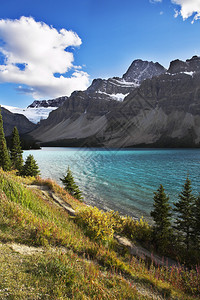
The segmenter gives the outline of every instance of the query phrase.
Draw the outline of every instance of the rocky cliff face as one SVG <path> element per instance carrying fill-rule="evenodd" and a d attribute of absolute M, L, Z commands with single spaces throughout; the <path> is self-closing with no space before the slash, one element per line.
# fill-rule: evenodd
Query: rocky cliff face
<path fill-rule="evenodd" d="M 122 78 L 114 78 L 107 80 L 98 79 L 93 81 L 92 85 L 85 92 L 74 92 L 65 102 L 62 107 L 51 113 L 48 119 L 41 122 L 40 127 L 31 133 L 33 137 L 47 145 L 80 146 L 126 147 L 138 146 L 179 147 L 195 147 L 200 145 L 200 57 L 195 57 L 185 62 L 177 61 L 171 62 L 169 70 L 166 72 L 164 68 L 158 64 L 155 67 L 155 73 L 147 72 L 148 76 L 142 82 L 142 76 L 152 64 L 138 62 L 142 70 L 138 73 L 137 60 Z M 126 95 L 123 101 L 115 101 L 111 95 L 120 93 Z M 127 85 L 129 78 L 135 79 L 134 74 L 137 74 L 138 82 L 141 80 L 141 84 L 131 81 L 130 87 Z M 157 69 L 160 74 L 156 76 Z M 123 82 L 125 86 L 121 89 Z M 117 87 L 116 82 L 119 83 Z"/>
<path fill-rule="evenodd" d="M 199 146 L 200 140 L 200 73 L 195 73 L 193 76 L 182 73 L 174 75 L 165 74 L 153 79 L 144 81 L 138 89 L 128 95 L 118 110 L 118 114 L 112 114 L 108 117 L 117 121 L 119 130 L 110 130 L 110 135 L 112 138 L 107 139 L 104 143 L 110 147 L 117 145 L 121 147 L 125 147 L 139 145 L 143 146 L 147 145 L 165 147 L 188 147 Z"/>
<path fill-rule="evenodd" d="M 36 128 L 36 125 L 32 123 L 24 116 L 20 114 L 16 114 L 12 113 L 6 109 L 2 107 L 1 110 L 1 112 L 3 120 L 5 136 L 9 136 L 12 132 L 15 125 L 16 126 L 20 134 L 28 133 L 29 132 Z"/>
<path fill-rule="evenodd" d="M 99 99 L 97 98 L 111 100 L 123 101 L 126 96 L 137 87 L 140 86 L 134 82 L 127 82 L 123 79 L 121 78 L 115 77 L 113 78 L 109 78 L 108 80 L 104 79 L 97 79 L 93 80 L 92 85 L 87 89 L 86 94 L 91 96 L 94 98 Z"/>
<path fill-rule="evenodd" d="M 41 141 L 46 142 L 54 141 L 56 136 L 56 140 L 58 141 L 69 139 L 84 139 L 91 136 L 95 136 L 102 128 L 104 128 L 107 122 L 106 116 L 108 112 L 112 110 L 114 107 L 119 105 L 118 101 L 111 99 L 105 99 L 97 96 L 95 93 L 91 95 L 84 92 L 78 91 L 80 92 L 74 92 L 70 97 L 63 105 L 55 111 L 51 112 L 47 120 L 42 121 L 40 126 L 34 131 L 31 134 L 34 138 Z"/>

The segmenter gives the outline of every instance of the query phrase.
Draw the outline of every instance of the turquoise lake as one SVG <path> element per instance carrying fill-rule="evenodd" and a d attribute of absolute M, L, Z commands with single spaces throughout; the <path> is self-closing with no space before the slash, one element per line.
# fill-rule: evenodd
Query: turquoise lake
<path fill-rule="evenodd" d="M 52 148 L 48 147 L 41 150 L 36 150 L 24 151 L 24 159 L 31 153 L 37 162 L 43 178 L 50 178 L 55 180 L 61 185 L 60 178 L 64 176 L 69 165 L 75 180 L 83 194 L 85 202 L 103 209 L 109 210 L 111 209 L 119 211 L 121 214 L 139 217 L 143 215 L 148 220 L 153 203 L 153 192 L 157 190 L 160 184 L 163 184 L 166 192 L 170 198 L 170 203 L 177 201 L 178 195 L 181 191 L 188 173 L 191 180 L 194 194 L 197 195 L 200 191 L 200 149 L 139 149 L 117 150 L 87 149 L 79 148 Z"/>

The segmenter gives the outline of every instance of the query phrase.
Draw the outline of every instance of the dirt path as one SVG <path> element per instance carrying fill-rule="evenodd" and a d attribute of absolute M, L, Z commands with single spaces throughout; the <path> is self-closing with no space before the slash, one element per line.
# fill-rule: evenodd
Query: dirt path
<path fill-rule="evenodd" d="M 168 266 L 178 265 L 178 263 L 169 258 L 161 257 L 157 255 L 155 255 L 146 249 L 140 246 L 136 245 L 128 239 L 115 234 L 114 237 L 118 242 L 120 244 L 123 246 L 128 248 L 130 253 L 134 256 L 138 257 L 145 260 L 148 259 L 152 260 L 155 264 L 159 265 Z M 38 189 L 42 191 L 44 195 L 51 197 L 52 200 L 60 206 L 72 216 L 76 216 L 76 211 L 68 204 L 59 197 L 54 193 L 52 191 L 48 186 L 42 185 L 44 186 L 34 185 L 30 185 L 26 186 L 29 188 L 33 188 Z"/>
<path fill-rule="evenodd" d="M 125 237 L 122 237 L 118 235 L 114 235 L 115 239 L 122 245 L 128 248 L 131 255 L 141 258 L 145 260 L 148 259 L 152 260 L 155 264 L 160 265 L 166 266 L 171 267 L 169 266 L 177 265 L 178 267 L 178 263 L 175 261 L 169 258 L 163 257 L 161 257 L 152 253 L 146 249 L 140 246 L 136 245 L 129 240 Z"/>
<path fill-rule="evenodd" d="M 44 249 L 41 247 L 37 247 L 29 246 L 21 244 L 13 243 L 8 243 L 7 246 L 16 252 L 17 252 L 23 255 L 33 255 L 35 254 L 44 252 Z"/>
<path fill-rule="evenodd" d="M 49 197 L 60 206 L 70 214 L 68 215 L 75 216 L 76 213 L 74 209 L 68 204 L 59 197 L 54 193 L 52 191 L 48 186 L 42 185 L 44 186 L 34 185 L 29 185 L 26 187 L 33 189 L 37 189 L 41 190 L 44 195 Z"/>

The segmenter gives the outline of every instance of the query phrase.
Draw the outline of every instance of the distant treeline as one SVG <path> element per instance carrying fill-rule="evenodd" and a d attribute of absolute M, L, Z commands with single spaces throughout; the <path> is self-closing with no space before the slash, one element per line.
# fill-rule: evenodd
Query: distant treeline
<path fill-rule="evenodd" d="M 20 135 L 21 146 L 22 150 L 29 150 L 34 149 L 36 150 L 41 149 L 40 145 L 35 141 L 22 135 L 22 136 Z M 12 135 L 6 137 L 7 146 L 10 150 L 12 143 Z"/>

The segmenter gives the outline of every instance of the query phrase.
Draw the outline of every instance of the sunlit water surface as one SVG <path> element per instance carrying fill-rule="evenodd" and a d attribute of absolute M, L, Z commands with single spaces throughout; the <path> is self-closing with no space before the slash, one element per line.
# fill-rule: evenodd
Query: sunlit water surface
<path fill-rule="evenodd" d="M 55 180 L 61 185 L 60 179 L 64 176 L 69 166 L 78 185 L 84 196 L 84 201 L 99 208 L 116 210 L 123 214 L 127 214 L 133 216 L 144 216 L 148 218 L 152 209 L 154 193 L 162 182 L 171 203 L 177 200 L 188 173 L 192 183 L 192 187 L 195 194 L 200 193 L 200 150 L 196 149 L 141 149 L 119 150 L 86 149 L 80 148 L 49 148 L 38 150 L 24 151 L 24 160 L 29 154 L 33 154 L 41 171 L 42 178 L 50 178 Z"/>

